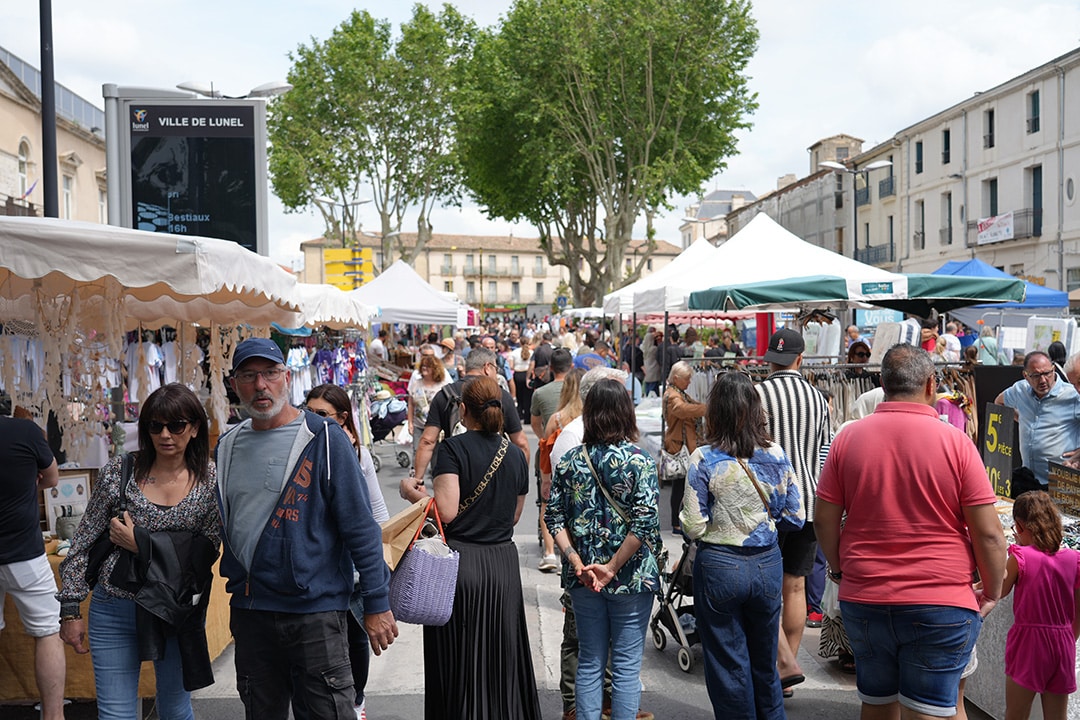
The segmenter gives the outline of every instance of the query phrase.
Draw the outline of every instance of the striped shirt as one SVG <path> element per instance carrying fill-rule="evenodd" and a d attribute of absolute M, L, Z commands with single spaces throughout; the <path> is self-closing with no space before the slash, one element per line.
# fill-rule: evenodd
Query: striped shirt
<path fill-rule="evenodd" d="M 774 441 L 783 448 L 792 464 L 806 510 L 806 521 L 813 521 L 815 507 L 817 482 L 821 466 L 820 457 L 831 441 L 830 419 L 827 399 L 797 371 L 783 370 L 772 374 L 757 386 L 768 420 L 768 427 Z"/>

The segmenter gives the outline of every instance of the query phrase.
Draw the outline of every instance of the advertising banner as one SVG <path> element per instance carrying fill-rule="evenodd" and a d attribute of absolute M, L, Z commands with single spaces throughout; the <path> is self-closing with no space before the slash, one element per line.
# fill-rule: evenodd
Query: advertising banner
<path fill-rule="evenodd" d="M 1014 223 L 1013 212 L 1006 213 L 992 217 L 979 219 L 977 223 L 977 244 L 981 245 L 994 243 L 1014 239 Z"/>

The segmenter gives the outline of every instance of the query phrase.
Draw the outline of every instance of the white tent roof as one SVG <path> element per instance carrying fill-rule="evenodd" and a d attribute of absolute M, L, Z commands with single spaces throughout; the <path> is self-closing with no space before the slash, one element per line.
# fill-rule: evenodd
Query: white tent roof
<path fill-rule="evenodd" d="M 461 327 L 467 324 L 467 306 L 446 298 L 421 277 L 404 261 L 398 260 L 371 282 L 349 293 L 353 298 L 366 305 L 380 309 L 379 322 L 390 323 L 431 324 L 447 324 Z"/>
<path fill-rule="evenodd" d="M 127 316 L 150 322 L 183 321 L 262 324 L 253 318 L 287 324 L 295 321 L 297 306 L 292 298 L 296 282 L 293 276 L 275 263 L 230 241 L 198 237 L 169 235 L 96 224 L 35 217 L 0 217 L 0 296 L 9 308 L 33 307 L 32 297 L 79 296 L 83 302 L 108 297 L 122 301 Z"/>
<path fill-rule="evenodd" d="M 357 328 L 367 326 L 371 319 L 378 315 L 378 310 L 359 301 L 349 293 L 329 284 L 317 284 L 297 283 L 295 296 L 301 308 L 301 321 L 296 325 L 321 326 L 325 325 L 338 329 L 349 327 Z"/>
<path fill-rule="evenodd" d="M 690 293 L 719 286 L 820 275 L 827 275 L 845 278 L 849 285 L 875 281 L 892 282 L 895 288 L 907 288 L 907 277 L 865 264 L 805 241 L 781 226 L 765 213 L 759 213 L 742 229 L 716 249 L 713 256 L 691 266 L 668 283 L 635 293 L 633 305 L 637 312 L 685 311 Z"/>
<path fill-rule="evenodd" d="M 691 272 L 697 267 L 708 264 L 717 252 L 717 248 L 703 238 L 695 242 L 669 263 L 655 272 L 637 281 L 604 296 L 603 303 L 603 311 L 610 315 L 621 313 L 643 312 L 635 303 L 635 295 L 646 290 L 663 287 L 675 281 L 684 274 Z"/>

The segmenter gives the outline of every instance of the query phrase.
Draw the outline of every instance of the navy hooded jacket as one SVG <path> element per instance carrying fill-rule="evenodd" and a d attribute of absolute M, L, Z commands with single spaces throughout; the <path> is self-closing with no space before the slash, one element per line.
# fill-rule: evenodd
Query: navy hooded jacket
<path fill-rule="evenodd" d="M 359 588 L 366 614 L 389 611 L 388 593 L 390 573 L 383 559 L 381 528 L 372 516 L 367 489 L 361 474 L 357 453 L 339 426 L 307 411 L 294 450 L 304 444 L 290 470 L 277 503 L 258 539 L 251 568 L 245 568 L 234 554 L 228 541 L 229 511 L 227 496 L 232 446 L 237 427 L 222 436 L 217 447 L 218 484 L 217 495 L 223 523 L 221 573 L 226 578 L 232 606 L 248 609 L 294 613 L 310 613 L 347 610 L 354 587 L 353 568 L 359 573 Z M 248 419 L 237 428 L 251 423 Z"/>

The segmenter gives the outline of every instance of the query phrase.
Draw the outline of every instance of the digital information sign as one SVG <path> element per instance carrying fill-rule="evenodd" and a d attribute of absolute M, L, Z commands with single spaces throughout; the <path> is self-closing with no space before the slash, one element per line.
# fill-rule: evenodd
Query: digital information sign
<path fill-rule="evenodd" d="M 119 156 L 131 164 L 119 172 L 122 225 L 146 231 L 209 237 L 233 241 L 254 252 L 268 255 L 266 224 L 267 173 L 265 103 L 261 100 L 172 100 L 124 98 L 120 103 L 119 121 L 121 138 L 126 141 Z"/>

